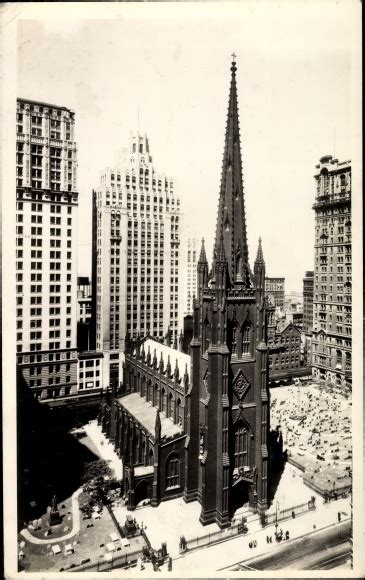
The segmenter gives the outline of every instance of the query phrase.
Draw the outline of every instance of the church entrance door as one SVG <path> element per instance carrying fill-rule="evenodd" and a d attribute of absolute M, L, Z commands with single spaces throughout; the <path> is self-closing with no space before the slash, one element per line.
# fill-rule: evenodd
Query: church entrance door
<path fill-rule="evenodd" d="M 148 485 L 146 480 L 143 480 L 137 483 L 135 490 L 135 502 L 136 508 L 140 502 L 148 498 Z"/>
<path fill-rule="evenodd" d="M 232 517 L 237 510 L 249 502 L 249 483 L 245 481 L 241 480 L 232 486 L 230 493 L 230 509 Z"/>

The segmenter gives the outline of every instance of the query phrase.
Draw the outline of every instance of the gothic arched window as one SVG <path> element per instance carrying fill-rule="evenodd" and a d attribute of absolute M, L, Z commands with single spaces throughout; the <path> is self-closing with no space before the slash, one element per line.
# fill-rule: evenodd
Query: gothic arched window
<path fill-rule="evenodd" d="M 165 388 L 163 388 L 161 394 L 161 401 L 162 413 L 163 411 L 166 415 L 167 405 L 167 397 L 166 393 Z"/>
<path fill-rule="evenodd" d="M 248 450 L 249 442 L 249 435 L 245 425 L 240 421 L 235 431 L 235 468 L 241 468 L 249 465 L 249 448 Z"/>
<path fill-rule="evenodd" d="M 166 465 L 166 489 L 180 486 L 180 464 L 178 456 L 175 452 L 168 457 Z"/>
<path fill-rule="evenodd" d="M 205 352 L 209 348 L 211 340 L 211 325 L 207 317 L 206 317 L 204 322 L 205 332 L 205 350 L 204 348 Z"/>
<path fill-rule="evenodd" d="M 232 330 L 232 355 L 236 355 L 237 353 L 237 329 L 236 325 L 233 325 Z"/>
<path fill-rule="evenodd" d="M 181 400 L 182 399 L 178 398 L 176 404 L 176 408 L 175 423 L 181 424 L 182 426 L 181 406 Z"/>
<path fill-rule="evenodd" d="M 153 403 L 152 401 L 153 406 L 157 406 L 158 404 L 158 384 L 155 384 L 154 388 L 153 397 Z"/>
<path fill-rule="evenodd" d="M 250 353 L 250 338 L 251 330 L 250 325 L 251 324 L 247 323 L 242 327 L 242 354 L 246 354 Z"/>
<path fill-rule="evenodd" d="M 150 449 L 149 454 L 149 465 L 152 466 L 153 466 L 154 462 L 154 454 L 153 449 Z"/>

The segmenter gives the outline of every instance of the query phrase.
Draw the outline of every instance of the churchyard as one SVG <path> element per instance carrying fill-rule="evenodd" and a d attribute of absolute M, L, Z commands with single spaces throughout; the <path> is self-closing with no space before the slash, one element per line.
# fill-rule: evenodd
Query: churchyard
<path fill-rule="evenodd" d="M 29 572 L 38 571 L 59 572 L 82 568 L 86 570 L 90 567 L 103 570 L 113 565 L 113 561 L 118 560 L 119 565 L 123 565 L 132 559 L 136 559 L 136 551 L 141 554 L 146 543 L 143 535 L 137 535 L 127 541 L 121 534 L 107 507 L 94 507 L 87 511 L 81 511 L 84 502 L 82 489 L 80 486 L 69 498 L 63 498 L 60 503 L 55 496 L 46 512 L 36 519 L 28 522 L 24 522 L 24 526 L 18 535 L 18 550 L 19 570 Z M 81 440 L 75 430 L 73 434 L 78 439 L 79 443 L 89 449 L 95 457 L 101 457 L 96 446 L 87 433 Z"/>
<path fill-rule="evenodd" d="M 314 384 L 276 388 L 271 390 L 271 429 L 279 428 L 282 432 L 284 449 L 288 452 L 288 461 L 303 471 L 303 481 L 323 496 L 334 496 L 349 491 L 351 484 L 352 445 L 351 422 L 352 401 L 350 393 L 343 393 L 339 387 L 320 386 Z"/>

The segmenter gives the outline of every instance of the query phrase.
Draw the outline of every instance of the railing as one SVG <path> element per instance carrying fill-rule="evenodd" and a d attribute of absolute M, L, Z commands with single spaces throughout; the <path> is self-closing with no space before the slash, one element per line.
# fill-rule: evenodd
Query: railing
<path fill-rule="evenodd" d="M 308 502 L 282 510 L 280 510 L 276 513 L 265 514 L 263 518 L 264 522 L 263 523 L 264 526 L 275 524 L 277 522 L 283 521 L 287 519 L 292 518 L 307 512 L 311 510 L 315 509 L 315 500 L 310 499 Z"/>
<path fill-rule="evenodd" d="M 127 553 L 114 555 L 112 552 L 112 560 L 102 560 L 99 556 L 99 559 L 94 561 L 83 564 L 70 568 L 63 569 L 65 571 L 80 572 L 89 570 L 102 571 L 107 571 L 116 568 L 134 567 L 136 564 L 138 559 L 142 557 L 142 550 L 138 549 Z"/>
<path fill-rule="evenodd" d="M 259 518 L 257 514 L 251 514 L 246 517 L 245 528 L 243 531 L 242 526 L 242 518 L 238 518 L 237 523 L 235 523 L 225 530 L 221 530 L 186 540 L 184 550 L 180 549 L 180 553 L 201 548 L 208 545 L 228 540 L 234 537 L 248 532 L 250 523 L 258 520 Z M 309 511 L 315 509 L 315 500 L 310 499 L 308 502 L 301 504 L 282 510 L 280 510 L 276 513 L 264 514 L 261 518 L 261 525 L 264 527 L 293 517 L 293 511 L 295 515 L 300 515 Z"/>

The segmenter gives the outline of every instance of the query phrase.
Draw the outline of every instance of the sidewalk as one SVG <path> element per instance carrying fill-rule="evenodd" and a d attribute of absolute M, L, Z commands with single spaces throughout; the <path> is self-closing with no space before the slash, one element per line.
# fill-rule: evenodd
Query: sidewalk
<path fill-rule="evenodd" d="M 84 429 L 96 447 L 101 458 L 108 462 L 111 468 L 114 471 L 116 479 L 121 480 L 123 475 L 123 470 L 122 461 L 115 452 L 113 444 L 106 438 L 96 420 L 94 420 L 84 425 Z"/>
<path fill-rule="evenodd" d="M 25 528 L 20 533 L 28 542 L 33 543 L 39 545 L 46 545 L 65 541 L 71 538 L 77 534 L 80 530 L 80 511 L 79 507 L 78 498 L 82 491 L 82 487 L 72 494 L 72 504 L 73 526 L 71 531 L 61 537 L 53 538 L 51 536 L 47 536 L 45 539 L 41 539 L 34 536 Z"/>
<path fill-rule="evenodd" d="M 275 549 L 278 545 L 282 546 L 287 543 L 290 548 L 290 541 L 314 531 L 314 524 L 318 530 L 338 523 L 337 512 L 342 511 L 342 521 L 350 517 L 349 500 L 344 499 L 328 504 L 323 504 L 317 509 L 309 512 L 302 516 L 279 523 L 278 530 L 289 531 L 290 540 L 277 544 L 274 537 L 275 526 L 271 525 L 262 529 L 258 521 L 250 525 L 248 534 L 239 536 L 229 541 L 204 548 L 204 558 L 200 549 L 173 560 L 173 573 L 181 573 L 188 575 L 206 572 L 208 561 L 210 570 L 214 571 L 232 566 L 239 561 L 262 555 Z M 250 549 L 248 543 L 257 540 L 257 547 Z M 272 536 L 273 544 L 267 544 L 266 536 Z"/>

